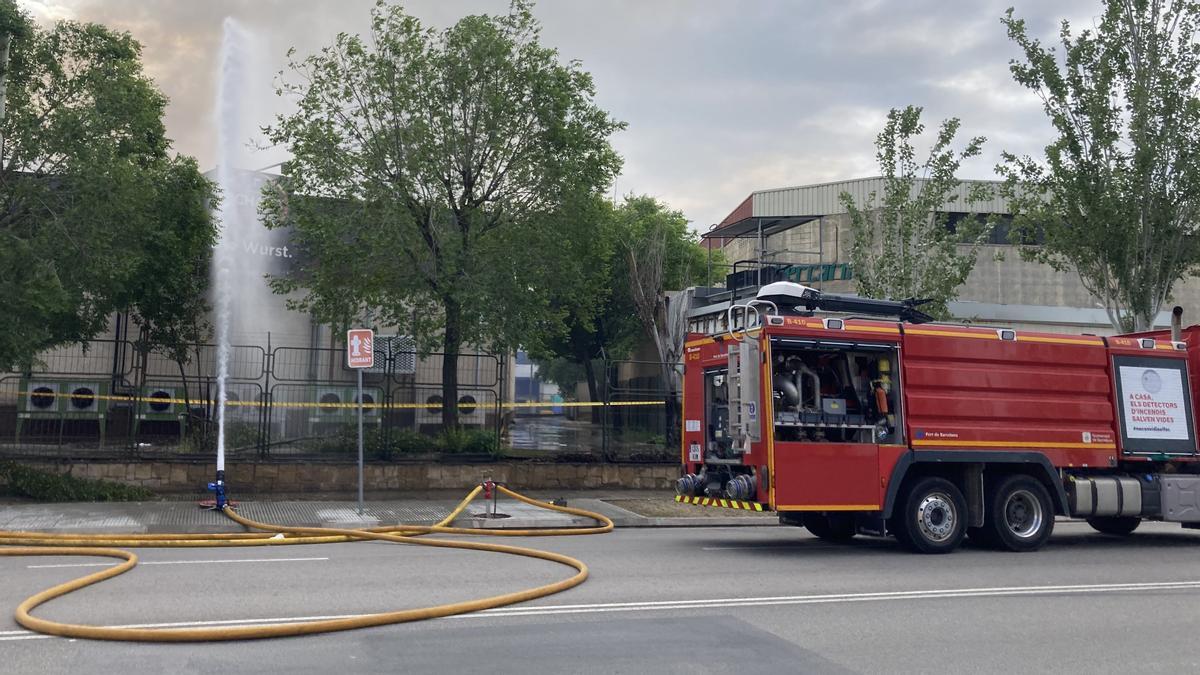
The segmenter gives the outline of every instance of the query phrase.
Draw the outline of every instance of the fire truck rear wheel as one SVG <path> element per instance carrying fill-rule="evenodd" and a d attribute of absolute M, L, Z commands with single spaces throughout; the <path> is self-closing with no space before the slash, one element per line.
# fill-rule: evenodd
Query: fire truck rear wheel
<path fill-rule="evenodd" d="M 892 529 L 902 545 L 916 552 L 934 554 L 949 553 L 959 546 L 965 536 L 967 519 L 967 504 L 961 492 L 951 481 L 936 477 L 926 477 L 915 482 L 904 498 L 902 510 L 894 516 Z"/>
<path fill-rule="evenodd" d="M 805 527 L 815 536 L 826 541 L 843 542 L 852 539 L 856 533 L 856 528 L 853 515 L 844 513 L 806 513 L 803 520 Z"/>
<path fill-rule="evenodd" d="M 1034 551 L 1042 547 L 1053 532 L 1054 522 L 1054 512 L 1049 493 L 1039 481 L 1028 475 L 1012 475 L 1004 478 L 988 490 L 983 529 L 985 533 L 984 540 L 1001 549 L 1016 552 Z"/>
<path fill-rule="evenodd" d="M 1141 519 L 1138 517 L 1121 517 L 1111 516 L 1099 517 L 1087 518 L 1087 523 L 1094 529 L 1101 533 L 1118 536 L 1128 536 L 1140 525 Z"/>

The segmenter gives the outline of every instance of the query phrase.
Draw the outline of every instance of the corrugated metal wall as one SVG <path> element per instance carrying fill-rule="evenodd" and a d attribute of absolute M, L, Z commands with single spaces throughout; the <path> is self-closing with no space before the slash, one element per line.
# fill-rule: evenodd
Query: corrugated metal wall
<path fill-rule="evenodd" d="M 843 191 L 849 193 L 858 205 L 867 204 L 872 191 L 882 198 L 884 186 L 883 178 L 876 177 L 815 185 L 767 190 L 753 193 L 753 216 L 813 216 L 847 213 L 840 201 L 839 196 Z M 980 183 L 998 189 L 998 183 L 987 181 L 963 181 L 956 190 L 957 200 L 947 203 L 946 210 L 991 213 L 1008 213 L 1008 201 L 997 194 L 991 199 L 974 203 L 969 208 L 965 206 L 969 191 L 973 185 Z M 922 181 L 918 180 L 913 189 L 919 189 Z"/>

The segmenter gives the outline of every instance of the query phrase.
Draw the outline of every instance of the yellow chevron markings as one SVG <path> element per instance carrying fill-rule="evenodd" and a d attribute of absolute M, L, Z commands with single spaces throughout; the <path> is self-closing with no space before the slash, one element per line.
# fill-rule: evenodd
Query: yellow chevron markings
<path fill-rule="evenodd" d="M 698 497 L 679 495 L 675 495 L 675 502 L 704 506 L 761 512 L 765 509 L 761 503 L 705 497 Z"/>

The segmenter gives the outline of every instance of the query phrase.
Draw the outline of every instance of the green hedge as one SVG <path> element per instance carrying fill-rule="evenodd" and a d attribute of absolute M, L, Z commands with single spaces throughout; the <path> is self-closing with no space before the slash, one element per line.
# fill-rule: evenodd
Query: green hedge
<path fill-rule="evenodd" d="M 90 501 L 144 501 L 155 498 L 154 493 L 144 488 L 110 481 L 78 478 L 68 475 L 49 472 L 10 462 L 2 462 L 0 466 L 0 488 L 11 495 L 27 497 L 40 501 L 55 502 Z"/>
<path fill-rule="evenodd" d="M 364 431 L 364 453 L 368 459 L 387 460 L 434 452 L 446 455 L 488 455 L 494 458 L 501 458 L 504 454 L 494 431 L 478 429 L 458 429 L 445 431 L 436 436 L 427 436 L 411 430 L 391 430 L 386 437 L 379 428 Z M 357 445 L 357 430 L 350 429 L 317 441 L 315 445 L 318 452 L 341 455 L 355 453 Z"/>

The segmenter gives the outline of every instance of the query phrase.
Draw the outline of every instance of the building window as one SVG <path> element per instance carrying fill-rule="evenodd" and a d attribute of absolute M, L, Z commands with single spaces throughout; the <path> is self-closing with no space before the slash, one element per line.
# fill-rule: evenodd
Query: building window
<path fill-rule="evenodd" d="M 943 219 L 943 226 L 951 233 L 957 234 L 967 223 L 963 222 L 969 219 L 982 228 L 991 219 L 994 225 L 985 243 L 993 245 L 1012 245 L 1019 242 L 1012 241 L 1012 228 L 1013 216 L 1009 214 L 994 214 L 952 212 L 939 214 L 939 218 Z M 1044 243 L 1045 237 L 1043 228 L 1038 228 L 1035 232 L 1026 234 L 1019 243 L 1025 245 L 1039 245 Z"/>

